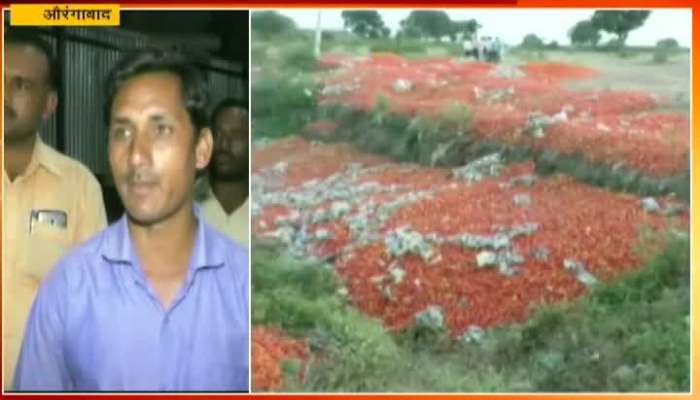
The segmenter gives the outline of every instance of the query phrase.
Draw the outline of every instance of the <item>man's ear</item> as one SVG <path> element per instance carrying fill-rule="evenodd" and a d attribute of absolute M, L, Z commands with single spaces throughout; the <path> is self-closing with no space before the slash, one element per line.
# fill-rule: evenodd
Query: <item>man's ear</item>
<path fill-rule="evenodd" d="M 51 117 L 55 111 L 57 107 L 58 103 L 58 95 L 56 91 L 53 90 L 48 93 L 42 115 L 43 120 L 46 120 Z"/>
<path fill-rule="evenodd" d="M 209 163 L 212 154 L 213 148 L 213 136 L 210 128 L 206 127 L 200 130 L 197 141 L 195 151 L 196 164 L 196 168 L 199 170 L 206 168 Z"/>

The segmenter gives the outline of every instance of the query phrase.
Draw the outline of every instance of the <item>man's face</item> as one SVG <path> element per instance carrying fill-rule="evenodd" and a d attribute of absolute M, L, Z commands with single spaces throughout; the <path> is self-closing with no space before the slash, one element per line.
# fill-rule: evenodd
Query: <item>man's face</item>
<path fill-rule="evenodd" d="M 39 128 L 41 121 L 50 117 L 57 104 L 57 93 L 49 86 L 49 66 L 47 58 L 41 51 L 30 45 L 16 44 L 7 44 L 5 48 L 5 66 L 4 113 L 4 132 L 6 140 L 11 141 L 22 140 L 34 135 Z"/>
<path fill-rule="evenodd" d="M 212 139 L 210 129 L 204 129 L 197 139 L 188 113 L 182 100 L 180 78 L 168 72 L 153 72 L 135 76 L 121 85 L 112 103 L 109 138 L 109 160 L 118 192 L 131 219 L 141 225 L 150 225 L 164 221 L 179 212 L 190 212 L 192 205 L 192 195 L 196 169 L 205 168 L 211 155 Z"/>
<path fill-rule="evenodd" d="M 212 168 L 217 179 L 228 180 L 238 180 L 247 178 L 248 172 L 249 133 L 248 124 L 248 115 L 246 111 L 235 107 L 225 109 L 219 114 L 214 122 L 215 139 Z"/>

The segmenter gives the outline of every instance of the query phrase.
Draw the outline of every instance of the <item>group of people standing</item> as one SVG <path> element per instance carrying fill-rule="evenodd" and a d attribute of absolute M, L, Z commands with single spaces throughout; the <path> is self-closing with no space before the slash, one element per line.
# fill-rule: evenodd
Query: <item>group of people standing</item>
<path fill-rule="evenodd" d="M 50 118 L 59 103 L 57 61 L 48 43 L 38 34 L 13 27 L 5 36 L 4 148 L 3 247 L 3 302 L 4 388 L 8 390 L 95 391 L 194 390 L 245 391 L 249 389 L 248 153 L 249 139 L 247 102 L 226 99 L 209 114 L 208 93 L 201 73 L 179 52 L 145 48 L 126 55 L 113 69 L 107 80 L 106 125 L 110 171 L 126 214 L 108 227 L 101 187 L 86 166 L 44 144 L 39 134 L 42 122 Z"/>

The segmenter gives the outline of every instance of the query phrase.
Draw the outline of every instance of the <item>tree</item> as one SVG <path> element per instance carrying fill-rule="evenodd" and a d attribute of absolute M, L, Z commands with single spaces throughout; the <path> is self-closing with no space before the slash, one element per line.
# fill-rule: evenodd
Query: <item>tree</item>
<path fill-rule="evenodd" d="M 591 18 L 592 25 L 597 29 L 602 30 L 617 35 L 617 43 L 620 48 L 624 47 L 629 32 L 643 25 L 651 12 L 647 10 L 630 10 L 626 11 L 604 10 L 597 10 Z"/>
<path fill-rule="evenodd" d="M 478 29 L 482 27 L 475 19 L 472 19 L 464 21 L 456 21 L 452 22 L 452 31 L 451 36 L 453 40 L 457 35 L 462 34 L 462 37 L 466 39 L 471 39 Z"/>
<path fill-rule="evenodd" d="M 543 40 L 536 35 L 531 33 L 525 36 L 520 46 L 525 49 L 532 50 L 538 50 L 543 48 L 544 44 Z"/>
<path fill-rule="evenodd" d="M 591 20 L 584 20 L 578 22 L 568 33 L 572 44 L 577 45 L 589 45 L 596 46 L 601 39 L 601 35 L 599 29 L 595 27 Z"/>
<path fill-rule="evenodd" d="M 675 49 L 679 47 L 679 44 L 676 39 L 672 38 L 667 38 L 665 39 L 660 40 L 656 43 L 656 47 L 660 48 L 671 49 Z"/>
<path fill-rule="evenodd" d="M 268 35 L 278 35 L 296 29 L 296 23 L 290 18 L 282 15 L 275 11 L 254 11 L 251 16 L 251 29 L 255 32 Z"/>
<path fill-rule="evenodd" d="M 390 34 L 390 30 L 385 25 L 379 13 L 375 10 L 344 10 L 341 14 L 344 23 L 344 27 L 354 33 L 362 37 L 371 38 L 385 37 Z"/>
<path fill-rule="evenodd" d="M 397 37 L 418 38 L 421 36 L 421 31 L 416 27 L 412 25 L 409 25 L 407 19 L 405 19 L 400 21 L 400 29 L 398 33 Z"/>
<path fill-rule="evenodd" d="M 667 62 L 669 57 L 679 48 L 679 44 L 675 39 L 671 38 L 667 38 L 658 41 L 654 50 L 653 57 L 653 61 L 656 63 L 663 63 Z"/>
<path fill-rule="evenodd" d="M 446 12 L 434 10 L 414 10 L 409 15 L 401 24 L 407 36 L 430 37 L 436 39 L 440 39 L 441 37 L 451 35 L 452 31 L 452 22 Z"/>

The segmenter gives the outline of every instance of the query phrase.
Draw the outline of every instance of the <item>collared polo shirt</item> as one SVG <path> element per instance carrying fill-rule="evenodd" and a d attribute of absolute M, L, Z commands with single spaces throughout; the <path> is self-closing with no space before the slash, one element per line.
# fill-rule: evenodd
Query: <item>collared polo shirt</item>
<path fill-rule="evenodd" d="M 3 199 L 3 268 L 2 273 L 3 317 L 4 375 L 5 388 L 10 387 L 29 310 L 40 283 L 61 256 L 73 247 L 107 226 L 104 203 L 100 187 L 94 176 L 84 165 L 56 151 L 37 138 L 30 162 L 24 173 L 11 180 L 3 169 L 4 190 Z"/>
<path fill-rule="evenodd" d="M 249 362 L 248 255 L 245 249 L 198 219 L 196 238 L 185 282 L 168 310 L 164 309 L 146 278 L 130 238 L 126 216 L 77 248 L 60 261 L 40 289 L 30 315 L 15 378 L 15 390 L 104 391 L 248 391 Z"/>
<path fill-rule="evenodd" d="M 202 214 L 206 221 L 214 227 L 237 241 L 245 246 L 249 246 L 249 200 L 247 199 L 240 207 L 230 214 L 227 214 L 212 191 L 209 198 L 200 203 L 202 210 Z"/>
<path fill-rule="evenodd" d="M 196 193 L 195 197 L 201 207 L 202 214 L 205 220 L 212 226 L 244 246 L 249 246 L 249 214 L 249 198 L 239 207 L 230 214 L 226 213 L 221 204 L 213 192 L 206 176 L 198 181 L 195 189 Z"/>

